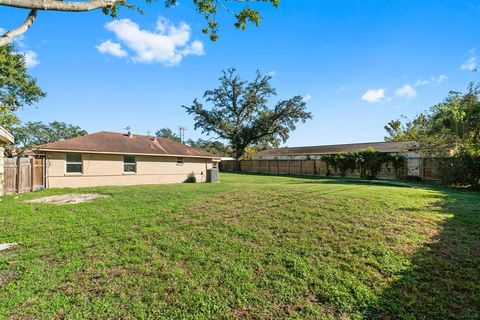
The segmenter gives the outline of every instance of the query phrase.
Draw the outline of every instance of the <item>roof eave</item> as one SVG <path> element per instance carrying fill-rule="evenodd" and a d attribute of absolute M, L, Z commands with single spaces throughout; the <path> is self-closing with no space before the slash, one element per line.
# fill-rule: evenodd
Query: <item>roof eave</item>
<path fill-rule="evenodd" d="M 0 126 L 0 140 L 1 142 L 9 144 L 13 144 L 15 142 L 14 137 L 13 135 L 4 128 Z"/>
<path fill-rule="evenodd" d="M 146 156 L 169 157 L 176 157 L 193 158 L 216 159 L 221 157 L 211 155 L 213 156 L 203 155 L 196 155 L 174 154 L 168 154 L 146 153 L 142 153 L 120 152 L 101 151 L 79 150 L 59 149 L 43 148 L 38 148 L 34 150 L 37 152 L 50 152 L 73 153 L 77 153 L 100 154 L 104 154 L 127 155 L 141 155 Z"/>

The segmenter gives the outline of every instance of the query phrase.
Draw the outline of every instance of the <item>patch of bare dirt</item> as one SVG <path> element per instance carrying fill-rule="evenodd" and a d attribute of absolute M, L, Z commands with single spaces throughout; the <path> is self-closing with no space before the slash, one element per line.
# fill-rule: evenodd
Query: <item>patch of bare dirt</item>
<path fill-rule="evenodd" d="M 0 287 L 6 284 L 10 281 L 11 281 L 15 280 L 19 278 L 19 274 L 17 271 L 9 270 L 0 270 Z"/>
<path fill-rule="evenodd" d="M 68 194 L 53 196 L 49 196 L 31 200 L 25 202 L 30 203 L 42 203 L 61 204 L 73 204 L 92 201 L 99 199 L 107 198 L 109 196 L 100 194 L 90 193 L 85 194 Z"/>
<path fill-rule="evenodd" d="M 0 244 L 0 251 L 5 251 L 9 250 L 14 249 L 18 246 L 18 243 L 2 243 L 4 244 Z"/>

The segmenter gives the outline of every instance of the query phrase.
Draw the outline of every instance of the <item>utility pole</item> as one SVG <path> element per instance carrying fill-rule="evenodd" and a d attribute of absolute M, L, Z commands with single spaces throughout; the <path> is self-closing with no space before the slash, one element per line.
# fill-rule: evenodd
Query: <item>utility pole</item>
<path fill-rule="evenodd" d="M 179 125 L 179 129 L 180 141 L 182 143 L 184 143 L 185 137 L 185 132 L 187 129 L 186 127 L 180 126 Z"/>

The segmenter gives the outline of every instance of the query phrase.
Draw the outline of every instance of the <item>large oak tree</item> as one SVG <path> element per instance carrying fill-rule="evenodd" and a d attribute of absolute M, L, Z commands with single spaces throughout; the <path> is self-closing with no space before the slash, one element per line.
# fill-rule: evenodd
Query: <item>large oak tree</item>
<path fill-rule="evenodd" d="M 48 0 L 0 0 L 0 6 L 19 8 L 28 10 L 23 21 L 16 27 L 0 35 L 0 47 L 10 43 L 12 39 L 26 32 L 36 20 L 39 11 L 81 12 L 96 10 L 102 10 L 105 14 L 113 17 L 117 16 L 119 8 L 124 7 L 141 11 L 140 6 L 127 0 L 98 0 L 76 1 Z M 235 20 L 235 27 L 242 30 L 246 29 L 247 23 L 252 23 L 258 27 L 261 19 L 259 11 L 248 5 L 255 2 L 271 3 L 276 8 L 279 4 L 279 0 L 193 0 L 193 4 L 199 14 L 203 15 L 207 22 L 206 26 L 202 31 L 210 36 L 213 41 L 217 40 L 218 23 L 216 20 L 216 14 L 220 9 L 234 16 Z M 165 6 L 168 8 L 176 6 L 179 0 L 164 0 Z M 152 0 L 145 0 L 147 5 L 154 1 Z M 230 5 L 233 1 L 237 5 Z"/>
<path fill-rule="evenodd" d="M 34 104 L 44 97 L 45 93 L 37 86 L 36 79 L 30 76 L 27 72 L 24 55 L 14 51 L 12 47 L 9 45 L 0 48 L 0 125 L 9 130 L 15 125 L 20 123 L 14 112 L 22 107 Z"/>
<path fill-rule="evenodd" d="M 261 75 L 258 71 L 255 79 L 250 82 L 244 81 L 237 74 L 234 68 L 224 71 L 220 79 L 220 86 L 215 89 L 206 91 L 203 96 L 206 103 L 211 104 L 211 109 L 206 109 L 202 103 L 195 99 L 190 107 L 184 106 L 189 114 L 194 116 L 195 124 L 195 129 L 201 129 L 202 133 L 211 134 L 230 143 L 234 151 L 234 156 L 238 164 L 247 147 L 263 143 L 277 144 L 281 141 L 285 142 L 288 138 L 291 131 L 295 129 L 298 122 L 304 122 L 312 117 L 311 113 L 306 111 L 306 104 L 301 95 L 277 102 L 272 108 L 268 106 L 269 99 L 276 95 L 276 91 L 270 84 L 271 76 Z"/>

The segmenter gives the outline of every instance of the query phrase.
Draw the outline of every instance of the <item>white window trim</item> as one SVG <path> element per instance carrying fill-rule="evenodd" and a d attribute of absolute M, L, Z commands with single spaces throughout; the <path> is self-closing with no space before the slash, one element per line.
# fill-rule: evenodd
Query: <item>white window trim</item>
<path fill-rule="evenodd" d="M 125 162 L 125 156 L 124 154 L 123 161 L 123 174 L 129 175 L 132 174 L 136 174 L 137 172 L 137 167 L 136 156 L 133 156 L 134 160 L 134 162 L 133 163 L 129 163 Z M 135 170 L 133 172 L 131 171 L 125 171 L 125 165 L 134 165 Z"/>
<path fill-rule="evenodd" d="M 75 154 L 77 153 L 65 153 L 65 175 L 83 175 L 84 171 L 83 154 L 80 154 L 81 160 L 80 162 L 71 162 L 69 163 L 67 159 L 68 155 L 69 154 Z M 67 170 L 68 164 L 80 164 L 81 166 L 81 171 L 79 172 L 68 172 Z"/>
<path fill-rule="evenodd" d="M 177 157 L 176 161 L 176 165 L 179 166 L 183 166 L 184 164 L 184 158 L 182 157 Z"/>

